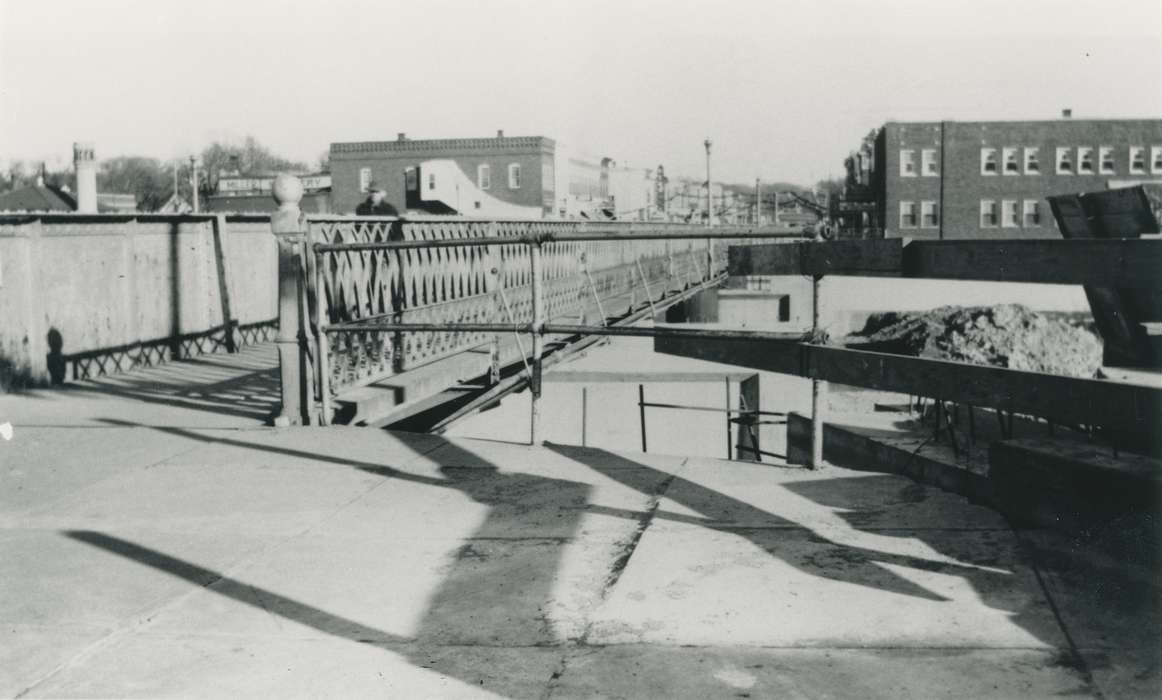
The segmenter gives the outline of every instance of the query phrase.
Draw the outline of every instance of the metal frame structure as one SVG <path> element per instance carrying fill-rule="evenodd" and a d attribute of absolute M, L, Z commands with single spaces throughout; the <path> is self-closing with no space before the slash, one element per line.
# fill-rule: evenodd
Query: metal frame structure
<path fill-rule="evenodd" d="M 699 278 L 695 284 L 686 286 L 684 296 L 720 282 L 723 275 L 713 273 L 715 262 L 713 241 L 725 240 L 798 238 L 802 236 L 768 228 L 728 226 L 713 228 L 686 226 L 681 227 L 630 224 L 615 228 L 605 224 L 590 227 L 583 224 L 564 231 L 543 230 L 532 233 L 507 236 L 482 236 L 428 240 L 383 240 L 371 242 L 332 243 L 318 242 L 312 245 L 314 278 L 309 285 L 314 288 L 316 331 L 319 339 L 316 366 L 321 404 L 320 421 L 326 424 L 332 414 L 332 400 L 329 333 L 464 333 L 532 335 L 532 351 L 527 357 L 521 344 L 521 353 L 533 399 L 530 420 L 530 434 L 535 444 L 539 439 L 539 405 L 545 336 L 649 336 L 669 333 L 690 333 L 685 329 L 651 329 L 609 325 L 591 276 L 583 260 L 581 266 L 602 316 L 600 326 L 585 324 L 555 324 L 547 322 L 543 247 L 553 243 L 667 241 L 705 242 L 707 263 L 705 277 L 693 254 L 690 261 L 698 268 Z M 517 323 L 509 309 L 510 323 L 434 322 L 410 322 L 395 320 L 386 314 L 347 322 L 327 323 L 326 284 L 327 256 L 448 248 L 480 248 L 517 245 L 527 247 L 532 318 L 528 323 Z M 633 256 L 629 273 L 640 282 L 649 314 L 659 314 L 659 302 L 673 303 L 679 300 L 667 296 L 668 284 L 658 297 L 651 288 L 640 256 Z M 703 337 L 723 337 L 722 332 L 693 331 Z M 509 306 L 500 286 L 501 299 Z"/>

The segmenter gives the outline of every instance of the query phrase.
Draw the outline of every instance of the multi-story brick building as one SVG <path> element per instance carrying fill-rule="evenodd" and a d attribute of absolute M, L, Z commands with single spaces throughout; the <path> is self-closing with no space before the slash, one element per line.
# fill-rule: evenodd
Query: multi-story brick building
<path fill-rule="evenodd" d="M 666 179 L 662 166 L 647 169 L 618 164 L 613 158 L 584 158 L 559 142 L 543 136 L 506 137 L 502 131 L 493 138 L 474 138 L 413 140 L 400 133 L 395 141 L 332 143 L 330 152 L 331 198 L 334 212 L 351 213 L 366 196 L 371 181 L 386 191 L 385 201 L 401 214 L 431 213 L 484 217 L 645 220 L 682 219 L 705 214 L 705 183 L 699 185 Z M 712 187 L 718 221 L 732 221 L 731 194 L 716 182 Z"/>
<path fill-rule="evenodd" d="M 441 213 L 459 212 L 471 215 L 525 216 L 551 213 L 555 210 L 554 194 L 562 190 L 555 181 L 556 143 L 543 136 L 507 137 L 500 131 L 495 138 L 410 140 L 402 132 L 395 141 L 332 143 L 330 153 L 333 205 L 336 212 L 352 212 L 365 197 L 368 186 L 373 180 L 385 189 L 387 202 L 400 212 L 419 210 Z"/>
<path fill-rule="evenodd" d="M 871 151 L 864 145 L 857 160 L 858 167 L 849 166 L 849 177 L 867 181 L 854 183 L 853 192 L 864 186 L 875 203 L 873 216 L 864 224 L 887 235 L 920 238 L 1053 238 L 1060 237 L 1045 197 L 1140 184 L 1162 188 L 1162 119 L 1122 120 L 1073 120 L 1066 114 L 1061 120 L 994 122 L 888 122 L 873 135 Z"/>

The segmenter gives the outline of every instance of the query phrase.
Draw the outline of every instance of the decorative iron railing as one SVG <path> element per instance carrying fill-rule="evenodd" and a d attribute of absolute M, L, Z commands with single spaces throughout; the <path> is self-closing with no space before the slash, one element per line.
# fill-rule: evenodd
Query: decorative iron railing
<path fill-rule="evenodd" d="M 496 323 L 527 325 L 533 319 L 529 238 L 542 237 L 542 278 L 546 322 L 602 317 L 714 278 L 725 266 L 725 245 L 688 237 L 695 230 L 688 225 L 527 221 L 478 221 L 458 219 L 409 220 L 359 217 L 312 217 L 309 221 L 309 243 L 329 246 L 312 256 L 312 286 L 318 286 L 318 311 L 324 325 L 370 322 L 449 324 Z M 478 347 L 494 344 L 503 359 L 520 351 L 516 344 L 494 333 L 462 331 L 416 333 L 387 331 L 380 325 L 373 329 L 326 332 L 331 391 L 368 383 Z M 512 245 L 455 245 L 455 241 L 514 238 Z M 422 247 L 390 248 L 373 245 L 404 241 L 420 243 Z M 570 235 L 609 236 L 611 240 L 556 240 Z M 675 239 L 633 239 L 634 234 L 648 231 L 653 235 L 673 235 Z"/>

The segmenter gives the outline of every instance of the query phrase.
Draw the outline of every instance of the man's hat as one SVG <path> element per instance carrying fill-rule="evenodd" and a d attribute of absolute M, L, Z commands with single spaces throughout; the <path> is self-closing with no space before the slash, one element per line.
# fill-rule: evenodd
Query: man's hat
<path fill-rule="evenodd" d="M 376 180 L 372 180 L 369 184 L 367 188 L 367 192 L 373 192 L 377 191 L 384 192 L 386 191 L 384 187 Z"/>

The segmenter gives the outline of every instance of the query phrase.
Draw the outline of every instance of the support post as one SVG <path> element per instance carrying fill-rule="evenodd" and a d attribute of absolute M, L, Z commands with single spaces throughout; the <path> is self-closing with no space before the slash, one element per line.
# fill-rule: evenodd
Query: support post
<path fill-rule="evenodd" d="M 333 417 L 330 382 L 330 341 L 324 327 L 330 323 L 327 300 L 325 275 L 326 267 L 326 258 L 324 254 L 314 254 L 315 286 L 315 294 L 317 334 L 316 341 L 318 365 L 317 373 L 319 390 L 320 410 L 318 421 L 320 425 L 329 425 Z"/>
<path fill-rule="evenodd" d="M 279 328 L 276 342 L 279 354 L 281 395 L 281 406 L 273 422 L 278 428 L 309 423 L 307 412 L 309 388 L 304 380 L 306 373 L 305 344 L 306 340 L 300 320 L 302 315 L 301 303 L 303 287 L 303 271 L 302 256 L 306 241 L 306 221 L 299 207 L 303 191 L 301 183 L 295 176 L 281 174 L 276 178 L 273 188 L 273 195 L 280 208 L 271 216 L 271 225 L 278 247 Z"/>
<path fill-rule="evenodd" d="M 226 227 L 226 215 L 217 213 L 211 221 L 213 242 L 213 246 L 218 284 L 219 298 L 223 323 L 225 343 L 228 353 L 237 353 L 236 322 L 232 315 L 227 271 L 224 239 Z"/>
<path fill-rule="evenodd" d="M 730 383 L 729 375 L 724 380 L 725 404 L 724 408 L 726 435 L 726 458 L 728 461 L 732 459 L 731 433 L 732 422 L 731 421 Z"/>
<path fill-rule="evenodd" d="M 581 446 L 587 446 L 587 406 L 588 402 L 587 397 L 587 387 L 582 386 L 581 393 Z"/>
<path fill-rule="evenodd" d="M 545 321 L 545 315 L 542 273 L 542 245 L 538 242 L 530 243 L 530 262 L 533 318 L 532 356 L 532 369 L 530 381 L 531 404 L 530 419 L 530 444 L 535 445 L 540 444 L 542 438 L 540 434 L 540 408 L 539 403 L 542 387 L 541 377 L 542 371 L 542 358 L 544 343 L 542 331 Z"/>
<path fill-rule="evenodd" d="M 648 452 L 647 447 L 646 419 L 644 395 L 644 385 L 639 383 L 639 406 L 640 424 L 642 451 L 644 453 Z"/>
<path fill-rule="evenodd" d="M 816 469 L 823 465 L 824 414 L 826 407 L 827 382 L 812 378 L 812 439 L 810 468 Z M 813 309 L 812 338 L 813 342 L 818 342 L 821 331 L 820 288 L 822 276 L 817 274 L 813 279 Z"/>

